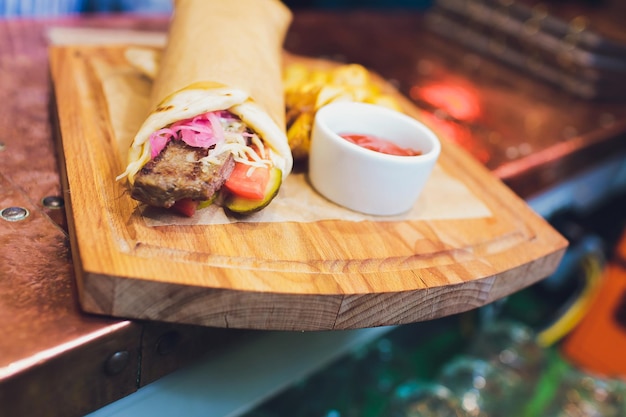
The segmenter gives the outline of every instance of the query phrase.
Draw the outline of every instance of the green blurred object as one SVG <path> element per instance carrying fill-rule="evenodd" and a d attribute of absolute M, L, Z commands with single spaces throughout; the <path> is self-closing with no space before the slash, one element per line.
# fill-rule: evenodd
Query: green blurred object
<path fill-rule="evenodd" d="M 449 389 L 458 400 L 462 408 L 469 416 L 498 416 L 511 415 L 511 410 L 518 410 L 523 400 L 522 390 L 526 387 L 520 375 L 511 368 L 473 356 L 460 355 L 447 362 L 436 379 L 441 384 Z"/>
<path fill-rule="evenodd" d="M 475 311 L 435 321 L 399 326 L 379 339 L 357 349 L 295 385 L 287 389 L 249 413 L 245 417 L 422 417 L 433 415 L 439 417 L 499 417 L 506 413 L 507 417 L 609 417 L 626 416 L 626 383 L 617 381 L 594 378 L 577 370 L 561 357 L 557 346 L 542 349 L 536 342 L 536 334 L 528 324 L 505 315 L 491 322 L 481 322 L 479 312 Z M 590 414 L 563 414 L 565 407 L 587 410 Z M 533 302 L 532 293 L 524 294 L 524 300 Z M 597 403 L 600 397 L 606 400 L 604 404 Z M 595 409 L 604 414 L 593 414 Z"/>
<path fill-rule="evenodd" d="M 422 323 L 399 326 L 381 338 L 358 349 L 329 365 L 312 376 L 289 388 L 245 415 L 245 417 L 277 417 L 281 416 L 300 417 L 380 417 L 387 408 L 395 390 L 401 384 L 418 377 L 424 380 L 431 380 L 450 357 L 457 354 L 467 341 L 467 332 L 461 329 L 468 322 L 469 316 L 461 315 Z"/>
<path fill-rule="evenodd" d="M 433 381 L 411 380 L 398 386 L 394 392 L 389 402 L 389 407 L 381 414 L 390 417 L 471 417 L 463 409 L 460 401 L 449 388 L 439 383 Z"/>

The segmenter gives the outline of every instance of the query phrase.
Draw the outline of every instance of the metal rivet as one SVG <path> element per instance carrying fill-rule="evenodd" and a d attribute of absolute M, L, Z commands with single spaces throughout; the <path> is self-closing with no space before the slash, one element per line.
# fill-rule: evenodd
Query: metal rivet
<path fill-rule="evenodd" d="M 105 372 L 109 375 L 114 375 L 118 374 L 124 370 L 128 364 L 130 360 L 130 355 L 128 351 L 118 351 L 111 355 L 107 360 L 105 364 Z"/>
<path fill-rule="evenodd" d="M 0 217 L 7 221 L 15 222 L 23 220 L 29 216 L 29 212 L 26 208 L 20 207 L 8 207 L 0 211 Z"/>
<path fill-rule="evenodd" d="M 160 336 L 156 343 L 156 350 L 158 354 L 163 355 L 167 355 L 173 352 L 178 344 L 181 338 L 180 332 L 175 331 L 170 331 Z"/>
<path fill-rule="evenodd" d="M 43 198 L 42 202 L 43 206 L 44 206 L 51 209 L 59 209 L 63 207 L 64 205 L 64 200 L 62 197 L 56 196 L 48 196 L 44 198 Z"/>

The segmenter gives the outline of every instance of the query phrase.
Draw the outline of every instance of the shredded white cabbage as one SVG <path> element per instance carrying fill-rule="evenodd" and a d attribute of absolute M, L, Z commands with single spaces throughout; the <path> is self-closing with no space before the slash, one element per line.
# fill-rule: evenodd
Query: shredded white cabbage
<path fill-rule="evenodd" d="M 252 168 L 259 167 L 270 167 L 272 163 L 267 154 L 267 150 L 262 141 L 256 133 L 250 134 L 247 130 L 245 124 L 238 120 L 231 118 L 219 117 L 224 130 L 224 141 L 220 142 L 210 151 L 208 155 L 200 160 L 206 167 L 210 164 L 220 164 L 219 156 L 225 153 L 231 153 L 235 161 L 248 165 Z M 248 139 L 259 151 L 260 155 L 256 153 L 254 149 L 248 145 Z"/>

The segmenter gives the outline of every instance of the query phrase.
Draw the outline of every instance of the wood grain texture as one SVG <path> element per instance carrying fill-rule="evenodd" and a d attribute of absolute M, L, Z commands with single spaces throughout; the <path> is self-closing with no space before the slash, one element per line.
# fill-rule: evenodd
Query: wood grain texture
<path fill-rule="evenodd" d="M 477 308 L 519 290 L 553 273 L 567 245 L 566 240 L 478 162 L 444 138 L 440 164 L 488 207 L 493 216 L 481 218 L 390 222 L 360 222 L 322 221 L 311 223 L 241 223 L 205 226 L 146 226 L 123 185 L 113 179 L 122 172 L 101 86 L 90 65 L 90 58 L 106 59 L 113 63 L 122 61 L 122 48 L 109 46 L 54 47 L 50 54 L 52 79 L 55 92 L 59 130 L 59 149 L 68 210 L 68 220 L 81 304 L 86 312 L 122 317 L 235 328 L 294 330 L 346 329 L 400 324 L 433 319 Z M 420 113 L 407 98 L 397 95 L 406 112 L 419 119 Z M 313 65 L 318 61 L 291 56 Z"/>

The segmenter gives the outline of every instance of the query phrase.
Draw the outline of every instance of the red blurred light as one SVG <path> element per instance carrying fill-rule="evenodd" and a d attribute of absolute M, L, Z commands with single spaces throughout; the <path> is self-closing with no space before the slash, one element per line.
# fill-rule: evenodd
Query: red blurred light
<path fill-rule="evenodd" d="M 433 107 L 444 111 L 454 118 L 461 121 L 469 121 L 474 120 L 479 117 L 481 113 L 480 104 L 476 96 L 464 87 L 446 84 L 432 84 L 424 86 L 412 86 L 409 93 L 412 99 L 425 102 Z"/>
<path fill-rule="evenodd" d="M 474 137 L 471 132 L 467 127 L 455 122 L 443 120 L 431 113 L 425 112 L 422 115 L 422 122 L 431 128 L 440 137 L 456 144 L 463 148 L 481 163 L 485 164 L 492 158 L 488 148 Z"/>

